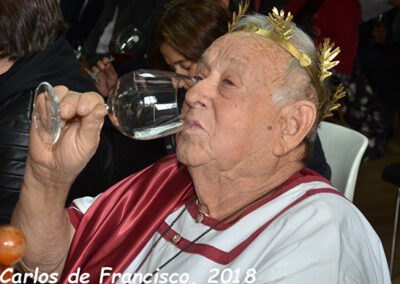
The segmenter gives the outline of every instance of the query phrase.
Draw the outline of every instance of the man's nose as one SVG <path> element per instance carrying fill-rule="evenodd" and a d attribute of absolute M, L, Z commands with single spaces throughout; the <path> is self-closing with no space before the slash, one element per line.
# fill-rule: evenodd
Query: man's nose
<path fill-rule="evenodd" d="M 193 86 L 188 90 L 185 96 L 185 103 L 189 105 L 191 108 L 200 107 L 205 108 L 209 103 L 210 99 L 208 95 L 210 91 L 211 90 L 208 90 L 209 87 L 206 80 L 203 80 L 199 81 Z"/>

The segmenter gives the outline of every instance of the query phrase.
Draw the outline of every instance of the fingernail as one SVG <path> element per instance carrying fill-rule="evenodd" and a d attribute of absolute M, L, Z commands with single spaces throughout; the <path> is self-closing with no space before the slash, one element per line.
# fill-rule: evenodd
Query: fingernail
<path fill-rule="evenodd" d="M 84 104 L 83 106 L 79 106 L 79 109 L 80 113 L 86 113 L 87 108 Z"/>
<path fill-rule="evenodd" d="M 60 110 L 62 115 L 68 115 L 70 113 L 71 109 L 69 105 L 63 105 L 61 106 L 61 110 Z"/>

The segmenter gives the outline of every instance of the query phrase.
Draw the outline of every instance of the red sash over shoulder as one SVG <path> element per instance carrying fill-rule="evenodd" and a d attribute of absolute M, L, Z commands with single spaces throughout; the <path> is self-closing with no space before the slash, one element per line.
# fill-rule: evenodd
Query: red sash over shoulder
<path fill-rule="evenodd" d="M 153 165 L 123 180 L 112 187 L 100 196 L 80 220 L 66 260 L 65 267 L 60 279 L 60 283 L 68 283 L 68 276 L 79 269 L 81 274 L 90 273 L 89 283 L 99 283 L 100 274 L 103 267 L 109 267 L 113 270 L 109 273 L 123 273 L 153 235 L 159 226 L 170 213 L 177 209 L 194 196 L 192 182 L 185 166 L 179 165 L 175 155 L 169 155 Z M 111 283 L 111 278 L 105 278 L 104 283 Z"/>

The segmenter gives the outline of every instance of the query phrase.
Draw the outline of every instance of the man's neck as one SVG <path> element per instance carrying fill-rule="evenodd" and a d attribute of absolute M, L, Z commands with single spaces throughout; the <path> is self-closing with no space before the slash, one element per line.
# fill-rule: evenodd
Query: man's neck
<path fill-rule="evenodd" d="M 216 219 L 221 220 L 229 216 L 239 209 L 249 204 L 252 205 L 252 202 L 262 196 L 272 191 L 281 185 L 295 173 L 304 167 L 303 163 L 299 161 L 288 163 L 281 161 L 258 173 L 255 171 L 251 174 L 244 170 L 247 174 L 242 174 L 222 172 L 216 170 L 208 167 L 203 167 L 189 168 L 190 173 L 193 180 L 194 185 L 199 204 L 199 210 Z M 234 220 L 244 209 L 239 212 L 226 221 Z"/>

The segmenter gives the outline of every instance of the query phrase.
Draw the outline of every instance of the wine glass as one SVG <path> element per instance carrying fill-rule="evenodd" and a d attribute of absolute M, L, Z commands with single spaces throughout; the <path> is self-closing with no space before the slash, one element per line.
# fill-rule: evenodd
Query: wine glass
<path fill-rule="evenodd" d="M 140 48 L 142 47 L 144 38 L 142 34 L 135 25 L 128 25 L 112 37 L 108 47 L 110 55 L 110 62 L 114 61 L 126 61 L 132 59 Z"/>
<path fill-rule="evenodd" d="M 191 77 L 167 71 L 142 69 L 128 73 L 121 77 L 108 96 L 106 107 L 111 121 L 118 130 L 125 135 L 134 139 L 141 140 L 149 140 L 167 136 L 182 130 L 184 126 L 183 121 L 184 117 L 181 115 L 180 108 L 184 93 L 196 83 L 195 79 Z M 36 89 L 33 114 L 34 124 L 43 142 L 52 145 L 56 143 L 61 133 L 61 123 L 59 103 L 55 92 L 53 88 L 49 83 L 43 82 Z"/>
<path fill-rule="evenodd" d="M 60 111 L 59 103 L 58 98 L 53 88 L 48 82 L 43 82 L 35 89 L 34 108 L 33 119 L 35 127 L 38 131 L 39 135 L 43 141 L 47 144 L 51 145 L 55 143 L 58 139 L 60 135 L 61 124 Z"/>
<path fill-rule="evenodd" d="M 109 63 L 115 61 L 119 62 L 126 61 L 133 59 L 139 49 L 142 47 L 144 38 L 142 34 L 139 30 L 135 25 L 128 25 L 120 31 L 114 35 L 110 41 L 108 46 L 109 52 Z M 101 85 L 98 75 L 87 68 L 85 70 L 90 77 L 98 84 Z"/>

